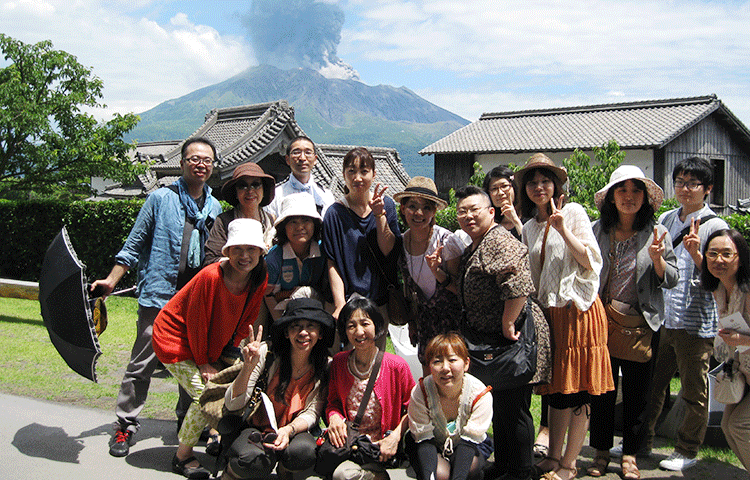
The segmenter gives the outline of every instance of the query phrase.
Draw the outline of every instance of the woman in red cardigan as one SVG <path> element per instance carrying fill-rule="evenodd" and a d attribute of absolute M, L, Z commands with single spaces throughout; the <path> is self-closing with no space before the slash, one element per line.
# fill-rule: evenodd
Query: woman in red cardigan
<path fill-rule="evenodd" d="M 250 325 L 256 321 L 267 282 L 267 272 L 264 258 L 265 248 L 261 223 L 252 219 L 236 219 L 229 224 L 227 241 L 221 253 L 228 258 L 205 267 L 167 303 L 154 320 L 152 342 L 156 355 L 178 382 L 195 400 L 190 406 L 178 435 L 179 447 L 172 461 L 172 471 L 190 478 L 208 478 L 210 473 L 193 455 L 193 447 L 198 441 L 201 432 L 208 423 L 201 412 L 197 401 L 203 390 L 203 385 L 223 367 L 218 363 L 223 350 L 236 348 L 241 340 L 248 336 Z M 212 440 L 216 442 L 219 436 L 214 436 Z"/>
<path fill-rule="evenodd" d="M 326 418 L 329 424 L 328 435 L 333 446 L 340 447 L 345 444 L 347 435 L 346 420 L 353 420 L 357 413 L 378 352 L 376 340 L 385 334 L 385 322 L 376 305 L 372 300 L 355 295 L 341 310 L 338 321 L 340 338 L 346 338 L 353 346 L 353 350 L 337 353 L 331 365 Z M 398 444 L 407 428 L 407 409 L 414 381 L 408 365 L 401 357 L 385 352 L 382 363 L 358 431 L 370 436 L 373 442 L 380 446 L 380 462 L 385 462 L 397 452 Z M 381 463 L 359 465 L 351 461 L 345 461 L 336 468 L 333 474 L 333 480 L 343 480 L 360 477 L 363 469 L 367 471 L 369 477 L 377 479 L 389 479 L 388 475 Z"/>

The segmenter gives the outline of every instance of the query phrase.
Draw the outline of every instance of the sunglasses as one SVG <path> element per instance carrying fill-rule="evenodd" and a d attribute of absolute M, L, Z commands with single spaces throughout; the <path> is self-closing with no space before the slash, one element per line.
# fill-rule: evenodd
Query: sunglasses
<path fill-rule="evenodd" d="M 255 190 L 262 188 L 263 184 L 259 181 L 254 181 L 248 185 L 247 183 L 243 182 L 238 182 L 235 187 L 239 190 L 246 190 L 249 188 L 251 188 Z"/>
<path fill-rule="evenodd" d="M 252 431 L 248 438 L 248 442 L 253 443 L 272 443 L 276 440 L 278 436 L 276 432 L 270 432 L 262 433 L 259 431 Z"/>

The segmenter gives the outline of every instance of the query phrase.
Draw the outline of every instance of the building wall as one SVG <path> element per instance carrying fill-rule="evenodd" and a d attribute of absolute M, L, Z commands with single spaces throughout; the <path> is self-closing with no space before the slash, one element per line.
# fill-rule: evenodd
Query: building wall
<path fill-rule="evenodd" d="M 715 163 L 724 163 L 723 182 L 719 182 L 723 188 L 723 198 L 711 198 L 712 205 L 715 205 L 718 213 L 730 213 L 729 209 L 723 208 L 728 204 L 735 205 L 738 198 L 750 198 L 750 152 L 744 149 L 732 138 L 727 130 L 712 115 L 692 127 L 669 144 L 664 148 L 665 158 L 665 175 L 668 179 L 665 186 L 666 199 L 674 196 L 674 191 L 671 183 L 671 174 L 675 166 L 680 160 L 692 156 L 700 156 L 708 159 Z M 721 181 L 721 175 L 716 179 Z"/>
<path fill-rule="evenodd" d="M 447 199 L 449 190 L 453 188 L 455 189 L 465 185 L 473 173 L 474 154 L 436 154 L 434 162 L 434 179 L 439 193 L 442 197 Z"/>

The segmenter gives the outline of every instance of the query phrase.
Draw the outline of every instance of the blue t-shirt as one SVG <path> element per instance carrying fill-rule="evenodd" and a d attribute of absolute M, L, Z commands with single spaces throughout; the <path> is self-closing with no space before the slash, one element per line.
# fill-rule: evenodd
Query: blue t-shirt
<path fill-rule="evenodd" d="M 292 290 L 299 286 L 310 286 L 322 295 L 326 287 L 327 277 L 326 259 L 321 254 L 318 242 L 310 245 L 310 251 L 308 257 L 301 261 L 302 266 L 301 271 L 299 267 L 300 262 L 290 245 L 286 242 L 285 246 L 275 245 L 265 257 L 268 271 L 268 285 L 273 293 Z"/>
<path fill-rule="evenodd" d="M 387 303 L 387 289 L 388 283 L 381 272 L 381 268 L 393 283 L 397 277 L 398 241 L 387 257 L 383 255 L 377 243 L 376 217 L 371 213 L 362 219 L 341 202 L 336 202 L 328 208 L 324 217 L 322 247 L 324 256 L 333 261 L 344 284 L 346 299 L 355 292 L 373 300 L 379 305 Z M 386 219 L 390 229 L 399 240 L 401 236 L 394 201 L 388 196 L 384 197 Z M 370 248 L 366 245 L 369 240 Z"/>

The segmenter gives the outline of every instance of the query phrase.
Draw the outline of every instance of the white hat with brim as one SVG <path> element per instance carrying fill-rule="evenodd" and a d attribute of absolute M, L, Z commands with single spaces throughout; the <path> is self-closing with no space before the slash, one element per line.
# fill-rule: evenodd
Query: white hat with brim
<path fill-rule="evenodd" d="M 652 180 L 647 178 L 643 172 L 639 167 L 632 165 L 621 165 L 611 174 L 609 183 L 595 194 L 595 201 L 597 208 L 601 211 L 603 203 L 610 188 L 619 183 L 629 180 L 639 180 L 645 184 L 649 202 L 655 211 L 659 209 L 664 199 L 664 194 L 662 189 Z"/>
<path fill-rule="evenodd" d="M 260 248 L 265 255 L 266 247 L 263 237 L 263 231 L 261 223 L 257 220 L 246 218 L 236 219 L 229 223 L 228 230 L 227 241 L 222 249 L 222 256 L 228 256 L 229 247 L 241 245 L 246 246 L 254 246 Z"/>
<path fill-rule="evenodd" d="M 280 214 L 274 223 L 275 227 L 285 220 L 290 217 L 297 216 L 309 217 L 318 222 L 322 222 L 322 218 L 318 212 L 314 197 L 306 192 L 301 192 L 299 193 L 294 193 L 284 197 L 281 204 Z"/>

